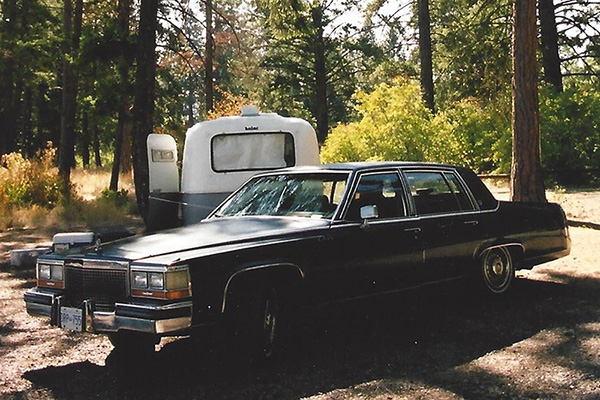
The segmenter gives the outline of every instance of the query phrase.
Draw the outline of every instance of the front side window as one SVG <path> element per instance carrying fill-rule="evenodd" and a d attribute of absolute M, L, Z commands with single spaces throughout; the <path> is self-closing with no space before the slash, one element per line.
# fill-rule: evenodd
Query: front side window
<path fill-rule="evenodd" d="M 462 210 L 471 210 L 473 207 L 463 188 L 454 173 L 450 172 L 438 172 L 410 171 L 406 173 L 417 213 L 419 215 L 455 212 Z"/>
<path fill-rule="evenodd" d="M 310 174 L 286 174 L 265 176 L 254 178 L 245 185 L 213 214 L 218 217 L 227 216 L 247 216 L 251 215 L 272 216 L 296 216 L 316 218 L 332 218 L 344 193 L 348 176 L 346 173 L 314 173 Z"/>
<path fill-rule="evenodd" d="M 293 136 L 289 133 L 277 132 L 270 132 L 266 133 L 254 133 L 224 134 L 215 136 L 211 142 L 212 167 L 215 172 L 227 172 L 251 170 L 265 170 L 289 167 L 296 165 L 294 142 Z"/>
<path fill-rule="evenodd" d="M 398 173 L 387 172 L 385 173 L 374 173 L 361 176 L 357 187 L 347 211 L 345 219 L 351 221 L 358 221 L 361 219 L 360 214 L 361 207 L 373 205 L 377 207 L 378 218 L 382 219 L 389 218 L 396 218 L 406 216 L 406 209 L 404 205 L 402 185 Z"/>

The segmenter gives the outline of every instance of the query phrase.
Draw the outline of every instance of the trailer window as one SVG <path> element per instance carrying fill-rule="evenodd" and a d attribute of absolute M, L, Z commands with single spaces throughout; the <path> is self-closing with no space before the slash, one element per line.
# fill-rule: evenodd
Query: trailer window
<path fill-rule="evenodd" d="M 289 167 L 296 165 L 294 142 L 293 137 L 290 133 L 272 132 L 270 133 L 254 133 L 224 134 L 215 136 L 212 140 L 212 167 L 215 172 L 226 172 L 256 170 L 265 170 Z"/>

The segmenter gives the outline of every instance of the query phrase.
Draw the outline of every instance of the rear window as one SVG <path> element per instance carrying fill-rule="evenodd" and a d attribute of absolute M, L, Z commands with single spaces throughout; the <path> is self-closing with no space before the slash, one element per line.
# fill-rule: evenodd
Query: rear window
<path fill-rule="evenodd" d="M 262 133 L 223 134 L 215 136 L 211 141 L 212 167 L 215 172 L 226 172 L 256 170 L 266 170 L 290 167 L 296 165 L 294 142 L 293 137 L 290 133 L 280 132 Z"/>

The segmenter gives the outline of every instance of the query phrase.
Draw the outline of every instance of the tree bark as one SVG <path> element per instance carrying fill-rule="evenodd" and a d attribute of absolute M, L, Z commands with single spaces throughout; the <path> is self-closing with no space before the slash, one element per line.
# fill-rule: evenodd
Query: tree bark
<path fill-rule="evenodd" d="M 315 42 L 314 52 L 315 62 L 314 68 L 315 76 L 315 102 L 314 106 L 317 129 L 317 136 L 319 143 L 323 144 L 328 134 L 329 123 L 328 118 L 328 101 L 327 88 L 328 90 L 327 75 L 324 34 L 322 5 L 318 5 L 311 10 L 313 24 L 317 30 L 317 34 Z"/>
<path fill-rule="evenodd" d="M 147 222 L 149 185 L 149 174 L 146 137 L 153 131 L 153 123 L 155 92 L 156 58 L 156 39 L 157 17 L 159 0 L 141 0 L 140 12 L 135 95 L 133 117 L 132 145 L 133 155 L 134 179 L 138 209 L 145 222 Z"/>
<path fill-rule="evenodd" d="M 544 81 L 552 85 L 558 93 L 563 91 L 563 85 L 561 69 L 561 61 L 559 56 L 558 37 L 556 22 L 555 9 L 553 0 L 539 0 L 539 9 L 540 31 L 541 40 L 542 60 L 544 72 Z"/>
<path fill-rule="evenodd" d="M 214 75 L 213 71 L 214 57 L 213 23 L 212 7 L 213 3 L 212 0 L 205 0 L 206 6 L 206 25 L 205 70 L 205 94 L 206 112 L 207 114 L 214 109 Z"/>
<path fill-rule="evenodd" d="M 70 174 L 74 159 L 75 131 L 78 82 L 78 77 L 73 63 L 79 44 L 81 34 L 82 20 L 83 0 L 76 0 L 74 10 L 72 0 L 64 0 L 63 21 L 63 25 L 65 36 L 65 40 L 63 44 L 63 78 L 61 124 L 61 133 L 59 153 L 59 173 L 61 177 L 62 189 L 62 193 L 67 201 L 70 197 Z"/>
<path fill-rule="evenodd" d="M 129 87 L 129 62 L 126 52 L 129 35 L 130 5 L 130 0 L 119 0 L 118 7 L 118 21 L 119 31 L 118 35 L 122 50 L 118 63 L 119 77 L 119 111 L 117 129 L 115 135 L 113 156 L 113 163 L 109 188 L 110 190 L 117 191 L 120 171 L 123 160 L 123 149 L 125 130 L 129 123 L 129 111 L 130 103 L 128 85 Z"/>
<path fill-rule="evenodd" d="M 84 111 L 82 116 L 81 149 L 82 162 L 84 167 L 88 167 L 90 163 L 90 150 L 89 152 L 90 140 L 89 119 L 89 115 L 87 111 Z"/>
<path fill-rule="evenodd" d="M 420 80 L 423 97 L 426 107 L 435 112 L 433 75 L 432 56 L 431 31 L 431 22 L 429 6 L 429 0 L 418 0 L 418 17 L 419 39 L 420 71 Z"/>
<path fill-rule="evenodd" d="M 541 171 L 540 152 L 539 117 L 539 107 L 538 100 L 536 46 L 537 42 L 536 5 L 534 1 L 528 0 L 513 0 L 514 23 L 513 32 L 513 109 L 512 113 L 513 145 L 513 154 L 511 176 L 511 197 L 513 201 L 545 202 L 546 200 Z"/>
<path fill-rule="evenodd" d="M 100 142 L 98 134 L 98 127 L 95 109 L 91 115 L 91 128 L 92 132 L 93 148 L 95 163 L 96 167 L 100 168 L 102 165 L 101 155 L 100 148 Z"/>
<path fill-rule="evenodd" d="M 17 35 L 17 5 L 15 0 L 4 0 L 2 3 L 2 20 L 4 37 L 2 37 L 2 52 L 7 55 L 3 57 L 3 70 L 1 71 L 0 86 L 0 128 L 2 131 L 0 135 L 0 155 L 12 152 L 16 149 L 16 121 L 14 117 L 16 113 L 15 104 L 15 79 L 18 69 L 14 54 L 16 46 Z"/>

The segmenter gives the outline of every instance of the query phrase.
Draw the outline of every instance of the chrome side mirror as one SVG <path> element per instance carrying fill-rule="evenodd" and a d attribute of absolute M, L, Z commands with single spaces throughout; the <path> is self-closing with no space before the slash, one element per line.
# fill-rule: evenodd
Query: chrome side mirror
<path fill-rule="evenodd" d="M 379 214 L 378 215 L 378 210 L 376 205 L 367 205 L 360 208 L 360 216 L 363 221 L 362 228 L 363 226 L 363 228 L 368 226 L 368 221 L 374 219 L 378 218 Z"/>

